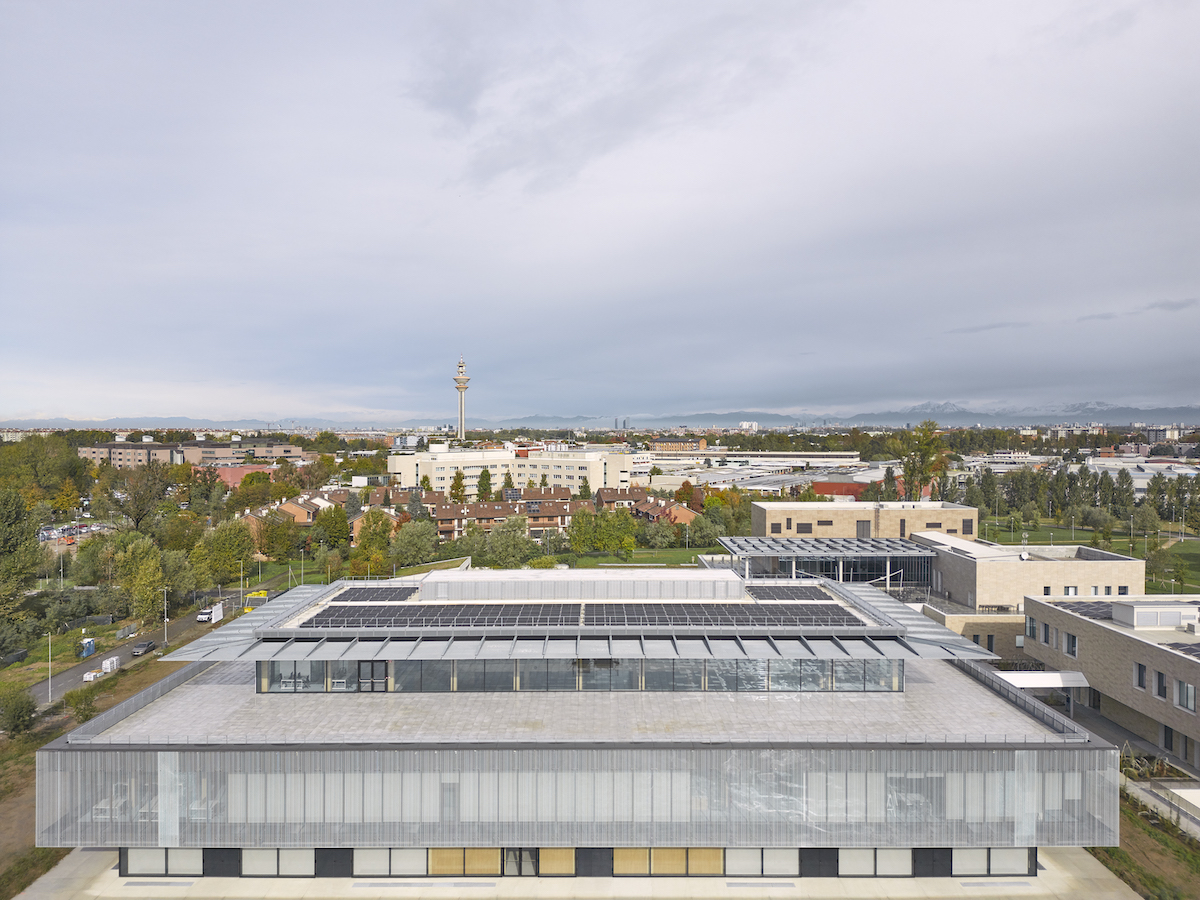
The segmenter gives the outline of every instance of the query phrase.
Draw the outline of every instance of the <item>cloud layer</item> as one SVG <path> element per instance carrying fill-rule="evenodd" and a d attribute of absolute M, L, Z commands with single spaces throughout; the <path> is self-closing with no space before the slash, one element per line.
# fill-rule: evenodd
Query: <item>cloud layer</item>
<path fill-rule="evenodd" d="M 1021 405 L 1089 398 L 1160 405 L 1197 402 L 1191 358 L 1200 324 L 1198 67 L 1189 37 L 1200 31 L 1200 6 L 1179 2 L 656 3 L 205 3 L 0 3 L 0 300 L 0 417 L 139 415 L 452 419 L 456 401 L 450 378 L 460 352 L 468 362 L 471 413 L 492 417 L 541 413 L 607 415 L 735 409 L 872 409 L 933 400 Z"/>

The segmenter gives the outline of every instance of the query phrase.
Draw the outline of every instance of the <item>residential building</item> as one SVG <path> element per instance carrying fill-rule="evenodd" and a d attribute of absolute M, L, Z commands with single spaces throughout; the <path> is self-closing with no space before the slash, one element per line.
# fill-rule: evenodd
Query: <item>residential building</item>
<path fill-rule="evenodd" d="M 700 513 L 678 502 L 659 497 L 648 497 L 629 508 L 630 513 L 636 518 L 642 519 L 652 522 L 667 521 L 675 525 L 683 525 L 692 523 Z"/>
<path fill-rule="evenodd" d="M 228 442 L 192 441 L 178 443 L 134 442 L 118 440 L 94 446 L 77 448 L 78 455 L 97 464 L 104 462 L 118 468 L 131 468 L 155 461 L 171 464 L 234 466 L 251 459 L 275 461 L 281 458 L 296 462 L 315 457 L 297 446 L 256 439 L 239 439 Z"/>
<path fill-rule="evenodd" d="M 435 571 L 417 578 L 300 587 L 167 656 L 188 664 L 159 683 L 41 748 L 37 755 L 37 842 L 40 846 L 119 847 L 119 875 L 132 878 L 339 877 L 374 886 L 477 876 L 712 877 L 750 880 L 819 877 L 1020 877 L 1022 890 L 1037 884 L 1039 848 L 1114 846 L 1119 836 L 1117 751 L 977 664 L 991 655 L 867 584 L 742 579 L 731 570 Z M 599 885 L 585 888 L 598 896 L 656 889 Z"/>
<path fill-rule="evenodd" d="M 388 458 L 388 473 L 404 487 L 415 487 L 427 476 L 431 489 L 448 494 L 457 471 L 463 472 L 466 500 L 474 500 L 477 496 L 478 479 L 484 469 L 488 470 L 493 490 L 500 490 L 506 475 L 510 475 L 515 488 L 526 488 L 531 480 L 535 487 L 540 487 L 544 476 L 546 486 L 577 494 L 585 481 L 592 492 L 602 487 L 629 487 L 629 453 L 590 448 L 568 449 L 526 449 L 513 447 L 496 449 L 450 448 L 444 444 L 433 444 L 429 451 L 407 454 L 394 454 Z"/>
<path fill-rule="evenodd" d="M 882 538 L 905 538 L 915 531 L 936 531 L 973 541 L 977 533 L 978 509 L 953 503 L 936 501 L 897 501 L 891 502 L 817 501 L 813 502 L 755 502 L 751 508 L 751 534 L 759 537 Z"/>
<path fill-rule="evenodd" d="M 1191 766 L 1200 767 L 1200 722 L 1197 718 L 1196 689 L 1200 682 L 1200 637 L 1196 636 L 1200 595 L 1151 596 L 1130 594 L 1121 598 L 1029 595 L 1025 599 L 1026 631 L 1024 652 L 1053 670 L 1082 672 L 1090 687 L 1076 690 L 1072 699 L 1098 710 L 1103 716 Z"/>
<path fill-rule="evenodd" d="M 652 439 L 649 443 L 649 447 L 652 452 L 686 452 L 703 450 L 707 448 L 707 440 L 703 438 L 692 438 L 665 437 Z"/>
<path fill-rule="evenodd" d="M 607 509 L 630 508 L 648 498 L 648 492 L 643 488 L 633 487 L 629 488 L 602 488 L 596 491 L 593 499 L 597 509 Z"/>

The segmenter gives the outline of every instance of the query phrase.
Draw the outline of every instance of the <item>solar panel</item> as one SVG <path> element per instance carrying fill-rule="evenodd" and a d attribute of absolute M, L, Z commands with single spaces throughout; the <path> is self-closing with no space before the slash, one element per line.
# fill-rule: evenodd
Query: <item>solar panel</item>
<path fill-rule="evenodd" d="M 412 585 L 404 587 L 352 587 L 345 590 L 334 598 L 332 602 L 341 603 L 386 602 L 406 602 L 415 595 L 418 589 Z"/>
<path fill-rule="evenodd" d="M 726 603 L 607 603 L 587 605 L 584 612 L 584 626 L 609 628 L 618 627 L 658 627 L 691 626 L 707 628 L 739 628 L 749 626 L 793 627 L 816 626 L 842 627 L 863 625 L 863 621 L 843 607 L 833 603 L 784 603 L 765 605 Z"/>
<path fill-rule="evenodd" d="M 1090 619 L 1103 621 L 1112 619 L 1111 610 L 1111 602 L 1105 601 L 1077 601 L 1073 602 L 1064 602 L 1055 604 L 1056 607 L 1060 607 L 1066 610 Z"/>
<path fill-rule="evenodd" d="M 1167 643 L 1162 645 L 1194 658 L 1200 658 L 1200 644 L 1171 643 Z"/>
<path fill-rule="evenodd" d="M 480 628 L 579 626 L 580 604 L 546 604 L 528 603 L 506 604 L 426 604 L 412 603 L 395 606 L 340 604 L 330 605 L 302 623 L 299 627 L 371 628 L 469 627 Z"/>
<path fill-rule="evenodd" d="M 749 585 L 746 590 L 748 595 L 756 600 L 764 601 L 830 600 L 829 596 L 822 588 L 812 585 Z"/>
<path fill-rule="evenodd" d="M 585 604 L 533 603 L 457 604 L 373 604 L 332 603 L 299 625 L 303 628 L 467 628 L 486 629 L 554 627 L 631 628 L 662 628 L 685 627 L 716 629 L 736 629 L 750 626 L 794 628 L 801 627 L 852 627 L 864 625 L 862 620 L 841 605 L 826 602 L 754 604 L 740 603 L 601 603 Z"/>

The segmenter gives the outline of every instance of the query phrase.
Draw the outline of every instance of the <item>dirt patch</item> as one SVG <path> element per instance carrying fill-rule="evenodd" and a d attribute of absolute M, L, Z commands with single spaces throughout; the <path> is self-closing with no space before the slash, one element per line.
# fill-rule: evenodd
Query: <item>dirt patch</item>
<path fill-rule="evenodd" d="M 1129 799 L 1123 794 L 1121 800 L 1121 842 L 1119 848 L 1097 848 L 1090 851 L 1127 884 L 1144 897 L 1178 898 L 1182 900 L 1200 900 L 1200 841 L 1178 830 L 1169 820 L 1161 819 L 1152 811 Z"/>

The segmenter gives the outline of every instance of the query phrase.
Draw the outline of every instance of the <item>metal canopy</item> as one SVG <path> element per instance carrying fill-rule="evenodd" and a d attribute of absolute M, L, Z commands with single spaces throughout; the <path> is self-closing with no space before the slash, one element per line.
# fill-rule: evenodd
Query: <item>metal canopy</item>
<path fill-rule="evenodd" d="M 777 538 L 734 536 L 719 538 L 719 543 L 734 556 L 741 557 L 847 558 L 858 557 L 875 557 L 936 558 L 937 552 L 902 538 Z"/>

